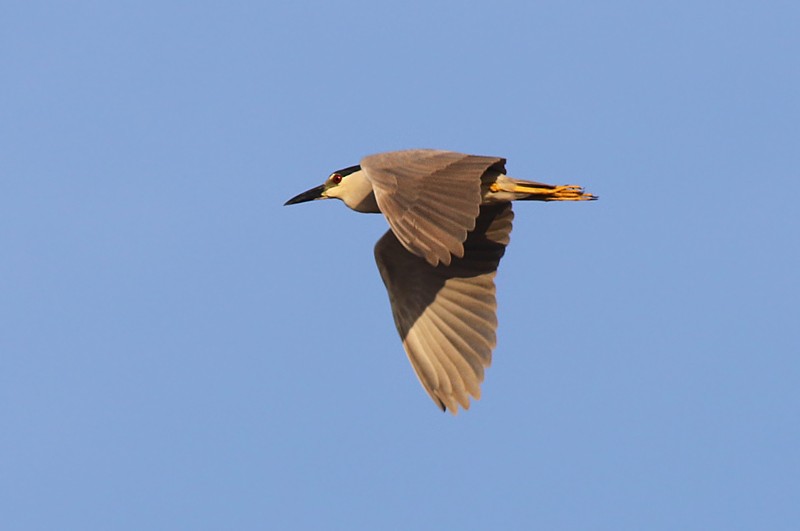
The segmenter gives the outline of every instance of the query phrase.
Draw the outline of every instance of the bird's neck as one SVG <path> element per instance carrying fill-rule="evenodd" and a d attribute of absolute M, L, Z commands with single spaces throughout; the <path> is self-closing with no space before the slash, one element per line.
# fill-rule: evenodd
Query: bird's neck
<path fill-rule="evenodd" d="M 337 194 L 349 208 L 362 213 L 379 213 L 380 209 L 378 207 L 371 183 L 362 172 L 357 172 L 347 177 L 342 183 L 341 188 L 343 193 Z"/>

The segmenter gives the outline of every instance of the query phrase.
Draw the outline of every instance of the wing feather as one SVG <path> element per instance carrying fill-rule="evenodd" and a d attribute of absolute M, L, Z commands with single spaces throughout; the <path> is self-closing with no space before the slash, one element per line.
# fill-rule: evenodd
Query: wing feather
<path fill-rule="evenodd" d="M 454 258 L 450 264 L 434 266 L 406 249 L 391 229 L 378 242 L 375 249 L 376 261 L 388 293 L 396 326 L 411 364 L 425 390 L 442 409 L 448 409 L 455 414 L 459 406 L 468 410 L 470 395 L 478 400 L 485 367 L 490 365 L 492 351 L 496 343 L 496 306 L 494 276 L 509 239 L 513 216 L 510 204 L 481 207 L 475 228 L 464 241 L 464 258 Z"/>
<path fill-rule="evenodd" d="M 468 233 L 474 229 L 482 200 L 481 179 L 485 172 L 492 168 L 504 173 L 505 159 L 462 154 L 454 152 L 433 150 L 406 150 L 367 156 L 361 162 L 361 166 L 372 185 L 378 206 L 402 245 L 413 254 L 423 257 L 432 266 L 442 263 L 448 266 L 452 256 L 462 257 L 464 253 L 463 245 Z"/>

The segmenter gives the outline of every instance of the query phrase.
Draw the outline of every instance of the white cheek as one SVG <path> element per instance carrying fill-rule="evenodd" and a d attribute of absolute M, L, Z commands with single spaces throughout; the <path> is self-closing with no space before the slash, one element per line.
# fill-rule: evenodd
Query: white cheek
<path fill-rule="evenodd" d="M 341 197 L 341 186 L 335 186 L 333 187 L 329 188 L 322 194 L 326 197 L 331 198 L 337 198 Z"/>

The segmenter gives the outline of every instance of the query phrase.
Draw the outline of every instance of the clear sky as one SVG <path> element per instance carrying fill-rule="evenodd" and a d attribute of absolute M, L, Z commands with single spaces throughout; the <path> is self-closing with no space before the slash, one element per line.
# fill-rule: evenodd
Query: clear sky
<path fill-rule="evenodd" d="M 506 1 L 160 2 L 4 2 L 0 12 L 0 527 L 10 530 L 273 529 L 797 529 L 800 514 L 800 4 L 793 1 L 562 2 Z M 421 388 L 403 352 L 373 258 L 373 244 L 387 228 L 382 216 L 355 214 L 336 201 L 282 207 L 284 201 L 372 152 L 427 146 L 507 158 L 510 175 L 547 182 L 580 184 L 601 197 L 596 203 L 519 204 L 510 246 L 498 273 L 499 341 L 478 402 L 456 418 L 440 412 Z"/>

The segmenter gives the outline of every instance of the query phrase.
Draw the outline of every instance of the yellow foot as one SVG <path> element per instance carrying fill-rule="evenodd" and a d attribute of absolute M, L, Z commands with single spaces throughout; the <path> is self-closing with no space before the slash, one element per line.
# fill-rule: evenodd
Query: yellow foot
<path fill-rule="evenodd" d="M 514 192 L 530 195 L 530 199 L 534 199 L 544 201 L 573 201 L 596 200 L 597 196 L 584 192 L 583 187 L 575 185 L 568 185 L 554 186 L 549 188 L 528 186 L 517 184 L 514 188 Z"/>

